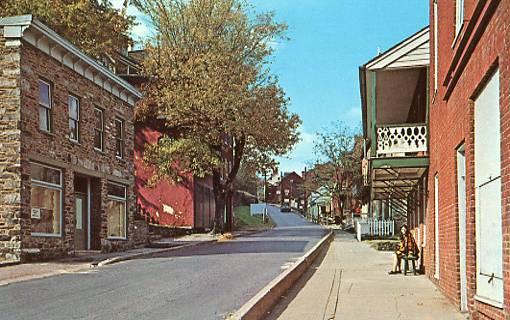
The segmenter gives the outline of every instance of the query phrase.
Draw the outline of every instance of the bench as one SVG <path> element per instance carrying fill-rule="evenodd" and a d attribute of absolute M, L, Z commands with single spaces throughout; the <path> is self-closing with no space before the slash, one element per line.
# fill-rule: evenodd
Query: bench
<path fill-rule="evenodd" d="M 411 261 L 413 269 L 413 274 L 415 275 L 417 274 L 416 267 L 416 260 L 418 260 L 418 256 L 417 256 L 410 254 L 404 254 L 401 259 L 404 261 L 404 275 L 408 275 L 407 274 L 409 267 L 409 261 Z"/>

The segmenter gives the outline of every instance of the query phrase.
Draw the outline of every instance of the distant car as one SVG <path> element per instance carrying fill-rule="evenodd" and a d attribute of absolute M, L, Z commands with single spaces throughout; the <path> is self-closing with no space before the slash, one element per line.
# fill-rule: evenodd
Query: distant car
<path fill-rule="evenodd" d="M 283 212 L 291 212 L 291 209 L 289 205 L 285 203 L 281 205 L 280 211 Z"/>

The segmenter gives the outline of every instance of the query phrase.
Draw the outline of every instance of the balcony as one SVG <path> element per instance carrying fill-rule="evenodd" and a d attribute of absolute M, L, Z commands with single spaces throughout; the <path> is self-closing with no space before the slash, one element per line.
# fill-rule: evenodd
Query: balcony
<path fill-rule="evenodd" d="M 428 152 L 428 126 L 424 123 L 419 124 L 407 124 L 385 125 L 378 125 L 376 128 L 376 137 L 377 141 L 376 158 L 393 157 L 426 156 Z"/>

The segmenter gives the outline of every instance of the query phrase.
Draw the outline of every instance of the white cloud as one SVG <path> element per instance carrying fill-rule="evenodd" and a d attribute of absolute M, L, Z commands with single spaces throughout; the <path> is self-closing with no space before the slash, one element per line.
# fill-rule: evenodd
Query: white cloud
<path fill-rule="evenodd" d="M 294 171 L 299 174 L 303 171 L 305 167 L 309 167 L 310 163 L 314 161 L 315 155 L 314 157 L 313 149 L 315 138 L 315 134 L 307 132 L 301 127 L 300 132 L 301 141 L 296 145 L 292 151 L 288 156 L 277 159 L 280 163 L 279 168 L 280 172 L 289 172 Z"/>
<path fill-rule="evenodd" d="M 138 24 L 133 29 L 131 33 L 134 40 L 139 42 L 145 40 L 151 36 L 152 30 L 148 17 L 143 14 L 137 9 L 133 6 L 128 6 L 128 14 L 136 17 L 136 21 Z M 115 8 L 121 9 L 125 0 L 110 0 Z"/>
<path fill-rule="evenodd" d="M 343 118 L 341 119 L 349 125 L 356 126 L 360 125 L 362 120 L 362 116 L 361 107 L 357 106 L 358 107 L 352 107 L 348 109 L 345 113 Z"/>

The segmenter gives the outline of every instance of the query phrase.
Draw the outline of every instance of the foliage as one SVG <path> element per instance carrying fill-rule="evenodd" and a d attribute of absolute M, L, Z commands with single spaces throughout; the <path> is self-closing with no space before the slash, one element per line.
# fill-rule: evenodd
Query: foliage
<path fill-rule="evenodd" d="M 314 151 L 317 161 L 314 167 L 308 174 L 305 183 L 305 188 L 308 190 L 321 191 L 321 195 L 328 196 L 340 203 L 342 209 L 347 195 L 351 192 L 352 182 L 358 179 L 361 174 L 361 158 L 362 150 L 360 150 L 361 145 L 360 141 L 359 130 L 348 126 L 341 122 L 333 122 L 330 126 L 317 133 L 314 147 Z"/>
<path fill-rule="evenodd" d="M 127 48 L 132 42 L 128 32 L 135 24 L 134 17 L 126 15 L 123 11 L 114 8 L 110 1 L 104 0 L 1 0 L 0 16 L 11 16 L 29 14 L 34 15 L 44 23 L 85 52 L 93 57 L 102 58 L 105 54 L 113 57 L 120 51 Z"/>
<path fill-rule="evenodd" d="M 234 209 L 234 212 L 236 220 L 236 229 L 264 229 L 269 228 L 273 225 L 270 219 L 268 217 L 264 222 L 262 216 L 263 215 L 256 215 L 252 216 L 250 213 L 250 207 L 246 206 L 239 206 Z"/>
<path fill-rule="evenodd" d="M 259 185 L 261 181 L 259 177 L 257 176 L 255 171 L 252 170 L 243 162 L 240 167 L 235 179 L 234 186 L 236 190 L 240 190 L 248 192 L 254 195 L 257 195 L 257 190 Z"/>
<path fill-rule="evenodd" d="M 269 159 L 287 153 L 298 140 L 297 128 L 300 123 L 299 116 L 290 113 L 287 107 L 288 100 L 277 79 L 271 75 L 269 58 L 273 51 L 270 42 L 282 38 L 287 25 L 274 22 L 274 14 L 252 14 L 250 5 L 240 0 L 140 0 L 133 2 L 150 18 L 156 30 L 155 37 L 147 44 L 144 71 L 150 80 L 144 89 L 146 98 L 136 111 L 137 120 L 164 119 L 166 127 L 181 133 L 173 139 L 163 139 L 145 155 L 145 160 L 159 169 L 159 176 L 172 176 L 171 172 L 177 163 L 180 170 L 189 171 L 199 175 L 213 174 L 215 194 L 223 198 L 233 191 L 233 183 L 242 161 L 248 166 L 258 168 Z M 231 158 L 231 165 L 224 165 L 223 158 Z"/>

